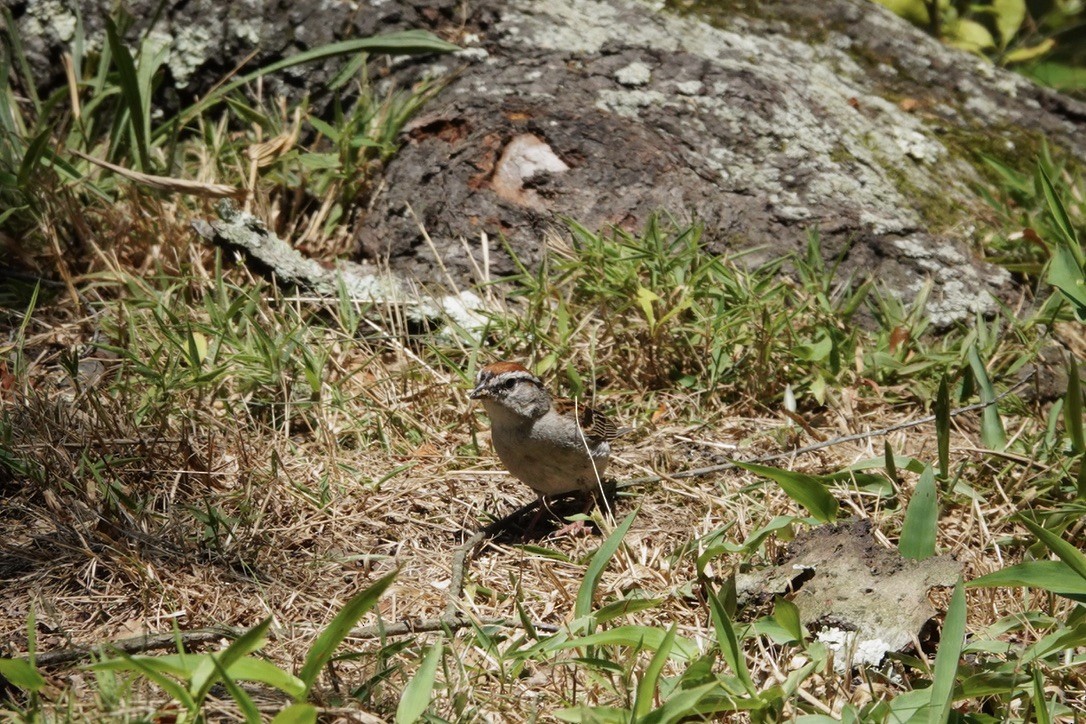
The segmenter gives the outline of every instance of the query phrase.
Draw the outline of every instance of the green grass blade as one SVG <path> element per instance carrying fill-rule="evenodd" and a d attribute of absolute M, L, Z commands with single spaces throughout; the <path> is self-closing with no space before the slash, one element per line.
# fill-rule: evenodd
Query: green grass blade
<path fill-rule="evenodd" d="M 922 473 L 907 507 L 899 543 L 899 551 L 903 557 L 918 560 L 923 560 L 934 555 L 938 525 L 938 500 L 933 469 L 929 464 Z"/>
<path fill-rule="evenodd" d="M 1086 582 L 1086 556 L 1070 543 L 1040 525 L 1022 516 L 1021 521 L 1047 548 L 1058 556 L 1062 562 L 1070 568 L 1082 579 Z"/>
<path fill-rule="evenodd" d="M 21 187 L 26 187 L 30 182 L 32 173 L 40 166 L 48 144 L 51 139 L 51 131 L 47 129 L 38 134 L 26 147 L 18 170 L 16 182 Z"/>
<path fill-rule="evenodd" d="M 1039 667 L 1033 666 L 1031 668 L 1033 688 L 1033 693 L 1031 701 L 1035 720 L 1037 724 L 1051 724 L 1052 720 L 1049 711 L 1044 689 L 1044 678 Z"/>
<path fill-rule="evenodd" d="M 0 658 L 0 675 L 13 685 L 25 691 L 36 692 L 43 688 L 46 682 L 39 672 L 29 663 L 21 659 Z"/>
<path fill-rule="evenodd" d="M 242 713 L 247 724 L 259 724 L 263 721 L 260 712 L 252 700 L 227 672 L 226 668 L 219 661 L 217 656 L 211 656 L 207 658 L 213 663 L 216 675 L 214 678 L 220 681 Z"/>
<path fill-rule="evenodd" d="M 884 441 L 884 467 L 887 475 L 896 490 L 900 490 L 900 480 L 897 469 L 895 458 L 889 441 Z"/>
<path fill-rule="evenodd" d="M 1072 306 L 1077 317 L 1081 321 L 1086 320 L 1086 285 L 1083 280 L 1086 275 L 1073 250 L 1068 244 L 1059 244 L 1053 252 L 1046 275 L 1046 281 L 1061 292 L 1063 296 Z"/>
<path fill-rule="evenodd" d="M 641 724 L 666 724 L 686 720 L 704 721 L 705 719 L 696 708 L 698 703 L 714 690 L 721 689 L 719 683 L 713 682 L 690 689 L 684 689 L 672 694 L 662 706 L 648 713 L 645 717 L 637 720 Z"/>
<path fill-rule="evenodd" d="M 1078 576 L 1072 568 L 1062 561 L 1029 561 L 1003 568 L 970 581 L 967 586 L 984 588 L 997 587 L 1028 587 L 1041 589 L 1075 600 L 1086 600 L 1086 580 Z"/>
<path fill-rule="evenodd" d="M 960 577 L 954 590 L 941 633 L 940 644 L 935 660 L 931 693 L 929 716 L 929 724 L 946 724 L 950 716 L 955 681 L 965 634 L 966 618 L 966 606 L 963 582 Z"/>
<path fill-rule="evenodd" d="M 316 724 L 317 720 L 318 710 L 314 705 L 307 703 L 294 703 L 280 711 L 271 721 L 271 724 Z"/>
<path fill-rule="evenodd" d="M 943 375 L 940 381 L 934 410 L 940 477 L 946 480 L 950 476 L 949 463 L 950 427 L 951 411 L 947 376 Z"/>
<path fill-rule="evenodd" d="M 190 690 L 194 691 L 194 699 L 199 702 L 203 701 L 209 690 L 216 680 L 214 674 L 216 670 L 227 671 L 242 657 L 262 647 L 265 641 L 265 635 L 273 619 L 269 616 L 235 640 L 221 653 L 211 655 L 206 658 L 208 665 L 197 670 L 190 685 Z"/>
<path fill-rule="evenodd" d="M 412 724 L 421 718 L 431 703 L 437 668 L 441 660 L 443 648 L 440 640 L 429 649 L 418 670 L 403 691 L 396 711 L 395 720 L 396 724 Z"/>
<path fill-rule="evenodd" d="M 118 34 L 117 29 L 112 19 L 106 18 L 107 41 L 117 69 L 122 99 L 128 114 L 128 124 L 135 138 L 138 164 L 138 171 L 150 171 L 150 155 L 149 151 L 147 125 L 142 117 L 145 104 L 141 97 L 138 75 L 132 56 Z"/>
<path fill-rule="evenodd" d="M 359 619 L 375 605 L 380 597 L 396 578 L 398 571 L 394 571 L 380 579 L 349 601 L 335 618 L 322 632 L 309 650 L 299 676 L 305 686 L 305 692 L 298 697 L 299 701 L 310 691 L 320 671 L 331 658 L 334 652 Z"/>
<path fill-rule="evenodd" d="M 621 522 L 592 557 L 578 592 L 574 609 L 574 618 L 578 619 L 588 616 L 592 610 L 594 595 L 600 579 L 604 570 L 620 546 L 624 537 L 630 528 L 638 512 L 636 509 Z"/>
<path fill-rule="evenodd" d="M 778 595 L 775 600 L 773 618 L 783 629 L 787 631 L 794 641 L 801 642 L 804 640 L 804 632 L 798 607 L 791 601 Z"/>
<path fill-rule="evenodd" d="M 1063 412 L 1065 424 L 1071 442 L 1072 452 L 1079 457 L 1079 466 L 1076 483 L 1078 499 L 1086 500 L 1086 446 L 1083 424 L 1083 398 L 1081 380 L 1077 360 L 1074 354 L 1070 354 L 1067 391 L 1065 396 Z"/>
<path fill-rule="evenodd" d="M 982 411 L 981 432 L 982 441 L 991 450 L 1003 450 L 1006 446 L 1006 436 L 995 401 L 997 396 L 975 345 L 968 350 L 968 359 L 980 391 L 981 402 L 987 405 Z"/>
<path fill-rule="evenodd" d="M 749 463 L 734 461 L 736 466 L 772 480 L 778 484 L 791 499 L 808 509 L 812 516 L 822 522 L 833 522 L 836 518 L 839 504 L 829 490 L 817 477 L 796 472 Z"/>
<path fill-rule="evenodd" d="M 553 651 L 594 646 L 628 646 L 641 650 L 646 649 L 657 650 L 663 646 L 666 632 L 658 627 L 633 625 L 627 625 L 604 630 L 599 632 L 567 640 L 556 637 L 549 640 L 544 640 L 532 648 L 533 652 Z M 677 636 L 672 643 L 670 658 L 682 661 L 690 661 L 696 658 L 700 653 L 697 646 L 692 640 Z"/>
<path fill-rule="evenodd" d="M 333 43 L 294 55 L 256 70 L 220 87 L 178 115 L 177 123 L 184 125 L 217 103 L 234 90 L 263 76 L 298 65 L 340 55 L 352 55 L 358 53 L 414 54 L 450 52 L 461 49 L 455 45 L 441 40 L 427 31 L 409 30 Z M 172 124 L 164 124 L 158 129 L 159 133 L 170 133 Z"/>
<path fill-rule="evenodd" d="M 1086 264 L 1077 238 L 1077 234 L 1064 206 L 1059 196 L 1056 192 L 1051 180 L 1042 164 L 1039 168 L 1041 185 L 1046 202 L 1057 228 L 1063 237 L 1062 241 L 1068 245 L 1074 252 L 1076 261 L 1080 269 Z"/>
<path fill-rule="evenodd" d="M 750 676 L 745 659 L 745 655 L 735 631 L 734 625 L 724 606 L 718 594 L 707 587 L 706 589 L 709 600 L 711 616 L 722 658 L 735 674 L 750 695 L 755 695 L 757 690 Z"/>
<path fill-rule="evenodd" d="M 673 622 L 668 630 L 663 642 L 654 655 L 638 683 L 633 709 L 634 717 L 639 720 L 651 711 L 658 682 L 664 666 L 670 654 L 676 636 L 677 624 Z"/>
<path fill-rule="evenodd" d="M 195 713 L 198 708 L 197 704 L 186 688 L 165 673 L 166 669 L 160 666 L 154 657 L 134 657 L 122 652 L 117 652 L 130 669 L 134 670 L 157 685 L 189 712 Z"/>
<path fill-rule="evenodd" d="M 35 117 L 41 117 L 41 100 L 38 94 L 35 75 L 28 61 L 20 34 L 8 4 L 5 3 L 0 10 L 0 17 L 3 21 L 0 31 L 7 36 L 8 43 L 3 44 L 10 47 L 10 56 L 18 66 L 22 81 L 22 90 L 32 105 Z"/>

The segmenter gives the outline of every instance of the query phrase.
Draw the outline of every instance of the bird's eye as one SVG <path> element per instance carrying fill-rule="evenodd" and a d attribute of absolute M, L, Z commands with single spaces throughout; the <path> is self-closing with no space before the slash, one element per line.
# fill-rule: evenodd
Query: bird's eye
<path fill-rule="evenodd" d="M 512 389 L 516 383 L 516 378 L 510 378 L 503 381 L 501 387 L 507 390 Z"/>

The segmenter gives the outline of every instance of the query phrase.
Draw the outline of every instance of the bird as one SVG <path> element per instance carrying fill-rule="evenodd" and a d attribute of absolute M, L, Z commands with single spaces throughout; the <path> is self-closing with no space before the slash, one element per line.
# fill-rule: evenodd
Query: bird
<path fill-rule="evenodd" d="M 484 367 L 478 373 L 470 398 L 481 402 L 491 422 L 491 436 L 494 449 L 507 471 L 537 493 L 545 506 L 547 498 L 574 492 L 587 494 L 586 514 L 590 509 L 611 455 L 611 443 L 620 433 L 615 424 L 597 410 L 565 399 L 553 397 L 540 379 L 519 363 L 500 360 Z M 539 518 L 538 512 L 529 529 L 533 529 Z"/>

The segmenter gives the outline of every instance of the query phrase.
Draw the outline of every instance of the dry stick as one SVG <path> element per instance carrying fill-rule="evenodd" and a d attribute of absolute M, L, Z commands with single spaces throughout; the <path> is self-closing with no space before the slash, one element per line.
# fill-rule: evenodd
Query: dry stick
<path fill-rule="evenodd" d="M 205 628 L 173 633 L 144 635 L 97 644 L 92 646 L 78 646 L 41 653 L 35 656 L 34 665 L 40 667 L 48 667 L 69 664 L 118 651 L 131 655 L 155 650 L 175 648 L 179 640 L 186 650 L 193 646 L 205 645 L 225 638 L 236 639 L 248 632 L 247 628 L 227 626 L 213 626 Z M 461 614 L 416 620 L 402 620 L 389 623 L 355 628 L 348 634 L 349 638 L 371 639 L 425 632 L 450 631 L 474 625 L 475 621 Z M 477 622 L 479 626 L 522 627 L 522 623 L 508 619 L 481 619 Z M 532 626 L 540 630 L 554 632 L 558 630 L 557 626 L 533 622 Z M 277 630 L 272 629 L 267 632 L 267 638 L 274 639 L 279 637 Z"/>
<path fill-rule="evenodd" d="M 876 430 L 852 434 L 823 441 L 804 447 L 754 458 L 741 462 L 756 463 L 769 462 L 826 448 L 835 445 L 880 436 L 884 436 L 902 430 L 920 426 L 935 421 L 936 415 L 930 415 L 919 419 Z M 965 413 L 988 407 L 1009 396 L 1029 382 L 1033 375 L 1032 371 L 1016 384 L 990 401 L 977 403 L 952 410 L 950 416 L 955 417 Z M 736 468 L 738 462 L 731 462 L 718 465 L 687 470 L 669 474 L 667 478 L 675 479 L 699 477 Z M 665 476 L 652 475 L 621 482 L 617 487 L 621 489 L 664 481 Z"/>

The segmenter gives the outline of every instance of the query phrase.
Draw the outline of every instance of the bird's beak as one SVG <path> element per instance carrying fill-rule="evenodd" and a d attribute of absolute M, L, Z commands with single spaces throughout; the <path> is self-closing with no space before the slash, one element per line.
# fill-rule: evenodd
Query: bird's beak
<path fill-rule="evenodd" d="M 482 386 L 484 385 L 477 385 L 469 394 L 469 399 L 478 399 L 489 396 L 489 391 Z"/>

